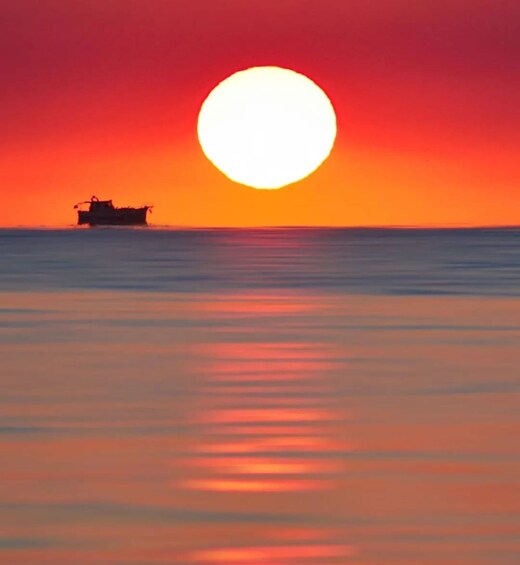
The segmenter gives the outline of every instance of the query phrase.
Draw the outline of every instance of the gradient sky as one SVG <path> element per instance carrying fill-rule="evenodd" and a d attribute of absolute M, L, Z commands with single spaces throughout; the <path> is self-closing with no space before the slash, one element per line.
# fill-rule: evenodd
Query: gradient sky
<path fill-rule="evenodd" d="M 520 4 L 511 0 L 440 0 L 424 2 L 413 0 L 36 0 L 13 0 L 0 3 L 0 193 L 3 197 L 0 225 L 66 225 L 75 223 L 74 203 L 95 194 L 122 204 L 155 203 L 152 223 L 197 226 L 274 225 L 437 225 L 518 224 L 520 217 L 520 64 Z M 310 76 L 329 94 L 338 114 L 339 132 L 336 148 L 326 164 L 310 178 L 279 191 L 256 191 L 230 182 L 204 158 L 196 138 L 196 121 L 201 102 L 218 82 L 236 70 L 259 65 L 283 65 Z"/>

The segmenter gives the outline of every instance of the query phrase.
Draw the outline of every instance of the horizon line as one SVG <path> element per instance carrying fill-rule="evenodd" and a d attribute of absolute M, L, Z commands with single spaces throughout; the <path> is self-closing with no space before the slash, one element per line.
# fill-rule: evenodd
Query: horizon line
<path fill-rule="evenodd" d="M 516 224 L 397 224 L 393 225 L 385 224 L 379 225 L 375 224 L 351 225 L 283 225 L 245 225 L 241 226 L 235 225 L 230 226 L 222 225 L 155 224 L 150 224 L 139 226 L 112 226 L 108 225 L 94 226 L 80 226 L 76 224 L 54 225 L 0 225 L 0 230 L 72 230 L 109 229 L 135 229 L 180 230 L 192 231 L 201 230 L 217 230 L 278 229 L 295 230 L 310 229 L 364 230 L 462 230 L 505 229 L 520 229 L 520 223 Z"/>

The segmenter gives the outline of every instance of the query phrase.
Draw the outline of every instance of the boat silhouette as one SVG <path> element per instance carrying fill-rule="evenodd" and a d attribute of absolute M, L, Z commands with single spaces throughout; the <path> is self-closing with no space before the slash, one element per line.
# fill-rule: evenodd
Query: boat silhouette
<path fill-rule="evenodd" d="M 73 207 L 78 210 L 78 225 L 88 225 L 92 226 L 99 225 L 147 225 L 147 213 L 153 206 L 147 205 L 138 208 L 130 207 L 114 207 L 112 200 L 99 200 L 96 196 L 92 196 L 90 200 L 80 202 Z M 81 209 L 84 205 L 88 205 L 88 209 Z"/>

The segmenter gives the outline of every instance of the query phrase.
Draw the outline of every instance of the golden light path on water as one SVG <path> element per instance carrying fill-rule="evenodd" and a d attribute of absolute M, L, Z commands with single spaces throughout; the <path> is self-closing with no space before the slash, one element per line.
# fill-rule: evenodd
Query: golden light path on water
<path fill-rule="evenodd" d="M 200 404 L 195 423 L 200 431 L 191 457 L 186 461 L 188 478 L 182 483 L 185 488 L 228 495 L 234 497 L 250 496 L 251 507 L 262 506 L 265 495 L 282 507 L 317 490 L 329 497 L 337 486 L 336 479 L 344 470 L 343 452 L 352 448 L 339 435 L 339 415 L 334 406 L 331 384 L 327 378 L 327 372 L 337 367 L 337 353 L 327 344 L 310 341 L 306 339 L 288 340 L 274 330 L 270 340 L 265 337 L 258 341 L 253 338 L 255 325 L 270 316 L 307 316 L 315 310 L 312 302 L 303 295 L 245 293 L 200 305 L 206 314 L 221 319 L 248 319 L 248 327 L 243 329 L 250 339 L 234 341 L 232 335 L 202 346 L 198 356 L 201 360 L 199 390 Z M 199 564 L 231 564 L 286 565 L 302 563 L 352 564 L 356 552 L 352 546 L 338 543 L 337 532 L 328 532 L 326 527 L 285 527 L 269 532 L 263 544 L 214 547 L 188 553 L 188 561 Z"/>

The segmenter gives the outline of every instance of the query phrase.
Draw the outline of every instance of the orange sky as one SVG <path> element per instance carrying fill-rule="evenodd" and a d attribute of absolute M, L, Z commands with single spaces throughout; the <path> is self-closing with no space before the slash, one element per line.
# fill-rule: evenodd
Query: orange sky
<path fill-rule="evenodd" d="M 152 0 L 17 0 L 0 6 L 0 192 L 3 197 L 0 225 L 70 225 L 76 221 L 72 205 L 95 194 L 122 204 L 154 203 L 153 224 L 202 226 L 273 225 L 436 225 L 517 224 L 520 217 L 520 176 L 519 35 L 514 30 L 520 16 L 518 3 L 493 0 L 445 0 L 423 3 L 410 0 Z M 285 66 L 308 75 L 325 89 L 336 108 L 339 125 L 338 142 L 328 162 L 310 178 L 280 191 L 257 191 L 231 183 L 204 158 L 196 139 L 196 119 L 202 101 L 215 84 L 236 70 L 264 64 Z"/>

